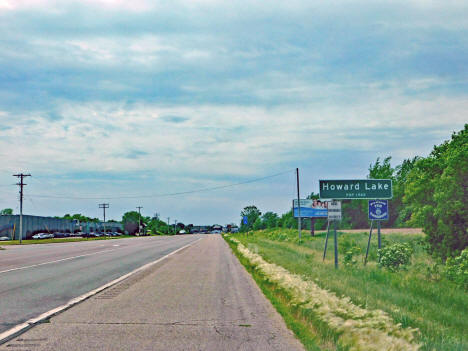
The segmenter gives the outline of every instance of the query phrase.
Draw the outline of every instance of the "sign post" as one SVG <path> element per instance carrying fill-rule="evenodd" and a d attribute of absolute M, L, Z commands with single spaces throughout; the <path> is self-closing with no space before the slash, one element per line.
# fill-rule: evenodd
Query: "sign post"
<path fill-rule="evenodd" d="M 341 221 L 342 217 L 341 208 L 341 201 L 340 201 L 333 200 L 329 202 L 328 207 L 328 217 L 329 221 L 332 221 L 334 226 L 334 248 L 335 258 L 334 256 L 335 263 L 335 267 L 337 270 L 338 266 L 338 252 L 337 231 L 337 221 Z"/>
<path fill-rule="evenodd" d="M 359 179 L 357 180 L 319 180 L 319 193 L 321 199 L 334 199 L 329 203 L 328 210 L 328 216 L 329 220 L 334 221 L 335 243 L 335 267 L 338 268 L 338 259 L 336 229 L 336 221 L 341 219 L 341 204 L 336 200 L 349 199 L 384 199 L 386 200 L 375 200 L 369 201 L 369 218 L 371 221 L 371 226 L 366 254 L 365 263 L 367 262 L 368 255 L 372 233 L 373 221 L 377 219 L 378 237 L 378 247 L 381 248 L 381 233 L 380 229 L 381 225 L 380 221 L 388 219 L 388 202 L 386 199 L 391 199 L 393 195 L 391 179 Z M 333 207 L 339 203 L 339 209 Z"/>
<path fill-rule="evenodd" d="M 330 221 L 328 221 L 327 224 L 327 231 L 325 244 L 323 256 L 323 261 L 325 260 L 327 248 L 328 241 L 330 229 Z"/>
<path fill-rule="evenodd" d="M 371 221 L 370 233 L 369 235 L 367 248 L 366 253 L 364 264 L 365 266 L 367 263 L 368 256 L 370 245 L 371 239 L 373 227 L 373 221 Z"/>
<path fill-rule="evenodd" d="M 300 206 L 298 206 L 298 228 L 299 240 L 301 240 L 301 215 Z M 297 200 L 299 204 L 300 202 L 300 196 L 299 177 L 299 170 L 300 169 L 296 168 L 297 182 Z"/>
<path fill-rule="evenodd" d="M 371 227 L 369 237 L 368 244 L 366 252 L 365 264 L 367 263 L 368 253 L 370 245 L 371 238 L 372 232 L 373 222 L 377 220 L 378 242 L 378 249 L 381 249 L 381 221 L 389 219 L 388 200 L 369 200 L 368 205 L 368 216 L 371 223 Z"/>

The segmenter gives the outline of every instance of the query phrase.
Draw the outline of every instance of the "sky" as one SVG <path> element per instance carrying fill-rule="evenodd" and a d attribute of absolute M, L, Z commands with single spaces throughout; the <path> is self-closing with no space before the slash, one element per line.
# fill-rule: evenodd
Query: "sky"
<path fill-rule="evenodd" d="M 24 213 L 51 216 L 79 213 L 92 217 L 103 217 L 98 203 L 110 203 L 106 218 L 121 219 L 122 214 L 143 205 L 143 215 L 197 224 L 239 222 L 241 208 L 255 204 L 262 212 L 273 211 L 281 214 L 289 210 L 295 194 L 295 168 L 300 170 L 301 195 L 318 192 L 318 179 L 358 179 L 367 177 L 369 164 L 391 155 L 393 166 L 416 155 L 424 156 L 468 122 L 468 1 L 333 1 L 233 1 L 203 0 L 192 1 L 100 0 L 67 1 L 39 0 L 0 0 L 0 208 L 19 209 L 17 180 L 12 174 L 29 173 L 33 176 L 26 179 Z M 211 191 L 191 192 L 214 187 L 223 187 Z"/>

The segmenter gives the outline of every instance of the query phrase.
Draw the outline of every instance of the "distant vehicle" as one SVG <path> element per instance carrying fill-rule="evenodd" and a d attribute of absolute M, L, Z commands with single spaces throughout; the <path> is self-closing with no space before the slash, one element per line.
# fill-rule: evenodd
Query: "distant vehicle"
<path fill-rule="evenodd" d="M 68 233 L 60 232 L 56 232 L 55 234 L 54 232 L 54 237 L 59 238 L 63 238 L 68 237 L 71 235 Z"/>
<path fill-rule="evenodd" d="M 84 234 L 81 236 L 86 237 L 100 237 L 101 235 L 97 233 L 91 232 L 88 234 Z"/>
<path fill-rule="evenodd" d="M 1 238 L 0 236 L 0 241 L 9 241 L 10 239 L 10 238 L 6 236 L 2 236 Z"/>
<path fill-rule="evenodd" d="M 237 227 L 233 227 L 235 226 L 231 227 L 231 233 L 238 233 L 239 232 L 239 228 Z"/>
<path fill-rule="evenodd" d="M 54 236 L 54 234 L 46 233 L 39 233 L 32 236 L 33 239 L 42 239 L 53 238 Z"/>
<path fill-rule="evenodd" d="M 213 234 L 221 234 L 222 232 L 223 231 L 217 229 L 210 232 Z"/>

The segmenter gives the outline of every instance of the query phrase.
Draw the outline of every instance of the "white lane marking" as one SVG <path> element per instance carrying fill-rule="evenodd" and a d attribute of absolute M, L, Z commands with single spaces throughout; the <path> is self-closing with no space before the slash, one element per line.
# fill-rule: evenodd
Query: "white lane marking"
<path fill-rule="evenodd" d="M 0 334 L 0 345 L 7 341 L 10 337 L 20 333 L 23 330 L 31 327 L 35 324 L 69 308 L 78 303 L 94 295 L 111 286 L 116 284 L 134 274 L 138 272 L 146 269 L 158 263 L 184 249 L 205 238 L 199 238 L 199 239 L 180 248 L 154 261 L 144 265 L 122 276 L 91 291 L 73 299 L 63 305 L 48 311 L 38 316 L 16 326 Z"/>
<path fill-rule="evenodd" d="M 104 250 L 88 254 L 81 255 L 70 257 L 65 258 L 57 260 L 45 262 L 37 264 L 26 266 L 14 268 L 2 271 L 0 271 L 0 274 L 8 272 L 32 268 L 48 264 L 60 262 L 77 258 L 89 256 L 105 252 L 115 251 L 117 249 L 107 249 L 109 250 Z"/>
<path fill-rule="evenodd" d="M 121 246 L 116 244 L 112 246 L 116 247 Z"/>

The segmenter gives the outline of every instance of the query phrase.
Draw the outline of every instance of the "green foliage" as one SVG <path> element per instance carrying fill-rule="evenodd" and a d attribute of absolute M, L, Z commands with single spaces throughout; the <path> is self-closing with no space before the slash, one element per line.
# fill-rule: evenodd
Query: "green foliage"
<path fill-rule="evenodd" d="M 277 214 L 273 212 L 267 212 L 262 215 L 262 220 L 263 228 L 274 228 L 278 226 L 278 224 L 279 218 Z"/>
<path fill-rule="evenodd" d="M 10 208 L 6 208 L 0 211 L 0 215 L 13 215 L 13 209 Z"/>
<path fill-rule="evenodd" d="M 293 216 L 292 209 L 281 216 L 278 222 L 279 226 L 283 228 L 292 228 L 297 227 L 297 221 Z"/>
<path fill-rule="evenodd" d="M 357 264 L 358 262 L 356 258 L 356 256 L 361 254 L 361 250 L 359 247 L 355 246 L 354 246 L 344 252 L 343 261 L 345 266 L 353 266 Z"/>
<path fill-rule="evenodd" d="M 391 162 L 391 156 L 387 156 L 381 164 L 380 159 L 381 158 L 377 158 L 375 164 L 371 164 L 369 167 L 369 174 L 368 178 L 371 179 L 393 179 L 394 177 L 394 173 L 395 169 L 391 167 L 390 160 Z"/>
<path fill-rule="evenodd" d="M 406 269 L 406 266 L 410 264 L 411 256 L 413 254 L 413 250 L 409 244 L 405 243 L 395 243 L 393 244 L 378 250 L 379 266 L 387 269 L 392 272 L 396 272 L 402 269 Z"/>
<path fill-rule="evenodd" d="M 258 217 L 253 224 L 253 230 L 259 230 L 264 229 L 264 225 L 260 217 Z"/>
<path fill-rule="evenodd" d="M 446 277 L 454 282 L 461 287 L 468 290 L 468 249 L 464 249 L 459 256 L 453 258 L 449 257 L 446 262 L 445 268 L 444 269 L 444 273 Z"/>
<path fill-rule="evenodd" d="M 146 229 L 150 231 L 152 235 L 153 234 L 168 234 L 170 233 L 170 229 L 167 225 L 167 223 L 163 221 L 156 218 L 152 218 L 148 223 Z"/>
<path fill-rule="evenodd" d="M 467 230 L 468 222 L 468 123 L 463 130 L 452 135 L 452 139 L 439 146 L 435 146 L 429 157 L 419 159 L 415 162 L 414 167 L 407 175 L 407 182 L 404 193 L 404 201 L 411 213 L 411 223 L 415 225 L 421 225 L 426 233 L 430 252 L 444 259 L 458 255 L 468 244 L 468 234 Z"/>
<path fill-rule="evenodd" d="M 343 256 L 343 263 L 347 266 L 353 266 L 357 264 L 358 262 L 356 256 L 361 254 L 362 252 L 361 248 L 358 245 L 354 239 L 351 239 L 347 236 L 345 236 L 338 247 L 339 251 Z"/>
<path fill-rule="evenodd" d="M 144 227 L 148 222 L 149 224 L 150 219 L 149 217 L 141 216 L 141 220 L 139 212 L 135 211 L 130 211 L 123 214 L 122 221 L 124 228 L 124 230 L 128 232 L 130 234 L 134 234 L 139 231 L 138 226 L 140 222 Z"/>
<path fill-rule="evenodd" d="M 247 231 L 252 229 L 255 222 L 261 215 L 261 213 L 259 209 L 255 206 L 254 205 L 250 205 L 250 206 L 243 207 L 245 208 L 241 211 L 240 218 L 241 216 L 240 226 L 240 230 L 243 231 Z M 244 216 L 247 216 L 248 223 L 244 225 L 243 220 Z"/>
<path fill-rule="evenodd" d="M 85 216 L 81 214 L 77 214 L 69 215 L 71 214 L 66 214 L 62 217 L 55 217 L 58 218 L 72 220 L 77 220 L 80 222 L 92 222 L 96 223 L 100 221 L 99 218 L 92 218 Z"/>
<path fill-rule="evenodd" d="M 124 214 L 122 218 L 122 222 L 124 225 L 128 223 L 139 223 L 140 214 L 136 211 L 130 211 L 125 213 Z"/>

